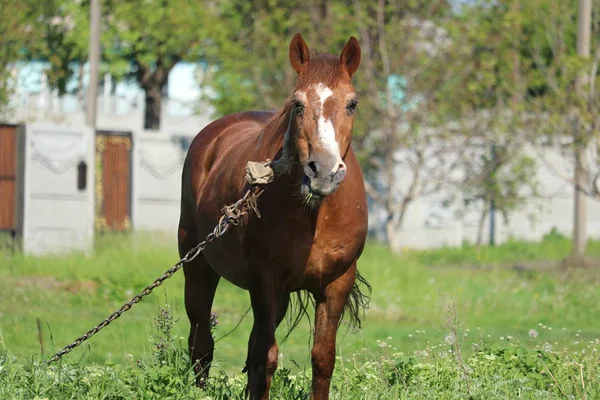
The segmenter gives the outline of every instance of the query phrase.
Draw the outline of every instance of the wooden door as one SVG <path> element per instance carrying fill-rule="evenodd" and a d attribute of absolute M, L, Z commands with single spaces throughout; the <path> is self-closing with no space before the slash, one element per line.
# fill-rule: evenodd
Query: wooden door
<path fill-rule="evenodd" d="M 132 143 L 131 132 L 118 132 L 98 131 L 96 137 L 96 228 L 105 231 L 119 232 L 131 230 L 131 189 L 132 185 L 131 178 L 131 155 Z"/>
<path fill-rule="evenodd" d="M 0 231 L 8 231 L 14 234 L 16 230 L 15 205 L 17 170 L 17 148 L 16 144 L 17 138 L 17 126 L 13 125 L 0 125 Z"/>

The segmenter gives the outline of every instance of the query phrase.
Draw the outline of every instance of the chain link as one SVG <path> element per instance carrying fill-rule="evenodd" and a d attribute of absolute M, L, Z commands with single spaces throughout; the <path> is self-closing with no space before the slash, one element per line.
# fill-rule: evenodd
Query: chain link
<path fill-rule="evenodd" d="M 232 205 L 224 207 L 222 211 L 222 216 L 212 232 L 207 235 L 206 239 L 187 252 L 187 254 L 161 276 L 148 286 L 139 294 L 135 296 L 118 310 L 114 312 L 100 323 L 55 354 L 48 362 L 49 364 L 57 361 L 97 333 L 131 308 L 158 287 L 186 264 L 193 260 L 205 249 L 206 245 L 218 238 L 226 233 L 231 225 L 239 225 L 242 221 L 242 217 L 247 214 L 249 210 L 254 210 L 260 218 L 260 216 L 257 212 L 256 205 L 256 201 L 264 189 L 256 184 L 248 189 L 242 198 Z"/>

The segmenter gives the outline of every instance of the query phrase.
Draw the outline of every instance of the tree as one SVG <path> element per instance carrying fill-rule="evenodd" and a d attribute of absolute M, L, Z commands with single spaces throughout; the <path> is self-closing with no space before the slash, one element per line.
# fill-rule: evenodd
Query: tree
<path fill-rule="evenodd" d="M 13 84 L 12 67 L 16 62 L 22 60 L 28 50 L 37 46 L 42 37 L 43 33 L 38 22 L 41 15 L 39 6 L 35 7 L 37 2 L 30 0 L 18 2 L 10 0 L 0 0 L 0 13 L 3 17 L 0 20 L 0 112 L 7 105 Z"/>
<path fill-rule="evenodd" d="M 460 102 L 460 126 L 469 131 L 472 138 L 469 151 L 464 159 L 464 178 L 460 186 L 464 196 L 465 211 L 477 206 L 480 211 L 477 244 L 481 244 L 485 220 L 489 213 L 499 211 L 507 222 L 510 213 L 525 205 L 525 200 L 538 195 L 535 160 L 522 151 L 527 145 L 533 143 L 531 117 L 525 102 L 528 96 L 528 76 L 535 71 L 527 54 L 528 48 L 527 32 L 533 25 L 521 0 L 505 0 L 497 2 L 482 1 L 464 7 L 459 15 L 463 48 L 466 52 L 463 73 L 459 75 L 464 92 Z M 490 218 L 491 226 L 496 216 L 492 214 Z M 493 244 L 492 235 L 489 244 Z"/>
<path fill-rule="evenodd" d="M 592 42 L 594 57 L 590 57 L 590 37 L 597 38 L 600 33 L 600 1 L 594 0 L 596 12 L 593 20 L 591 13 L 591 1 L 581 0 L 578 13 L 577 1 L 555 2 L 536 0 L 536 5 L 532 12 L 539 24 L 539 28 L 533 35 L 533 58 L 538 71 L 542 95 L 531 102 L 538 112 L 544 145 L 559 149 L 564 155 L 573 160 L 572 168 L 573 176 L 566 179 L 575 187 L 574 198 L 573 245 L 571 259 L 575 264 L 585 263 L 584 257 L 587 244 L 585 195 L 593 195 L 597 193 L 599 172 L 597 162 L 589 162 L 598 156 L 597 144 L 600 123 L 598 119 L 600 96 L 596 88 L 600 82 L 599 68 L 600 60 L 600 41 Z"/>
<path fill-rule="evenodd" d="M 134 69 L 125 76 L 135 79 L 145 92 L 145 108 L 144 125 L 145 129 L 156 130 L 160 128 L 162 97 L 162 89 L 167 82 L 169 73 L 179 61 L 188 60 L 201 61 L 204 55 L 202 49 L 210 36 L 209 27 L 211 22 L 210 15 L 214 4 L 210 2 L 192 2 L 185 0 L 107 0 L 103 5 L 103 21 L 105 25 L 102 40 L 106 62 L 124 65 L 132 63 Z"/>
<path fill-rule="evenodd" d="M 101 46 L 102 72 L 111 74 L 117 81 L 123 79 L 132 79 L 138 83 L 145 92 L 144 128 L 151 130 L 159 130 L 162 106 L 162 90 L 167 82 L 170 71 L 180 61 L 201 61 L 204 56 L 202 49 L 210 36 L 209 23 L 214 4 L 208 1 L 203 4 L 184 0 L 104 0 L 102 5 L 101 36 Z M 74 74 L 76 65 L 80 74 L 87 58 L 89 34 L 89 0 L 72 1 L 60 0 L 53 0 L 55 7 L 45 14 L 47 23 L 49 27 L 45 35 L 45 50 L 32 53 L 32 57 L 41 57 L 50 61 L 51 66 L 48 71 L 50 85 L 58 89 L 60 94 L 64 94 L 66 81 Z"/>
<path fill-rule="evenodd" d="M 511 213 L 519 209 L 530 200 L 538 195 L 537 165 L 534 159 L 523 152 L 523 147 L 528 143 L 528 135 L 517 131 L 503 132 L 499 122 L 480 121 L 490 119 L 490 115 L 483 115 L 479 117 L 480 123 L 472 128 L 478 132 L 477 136 L 479 140 L 470 142 L 470 148 L 464 160 L 464 178 L 460 184 L 463 197 L 464 208 L 460 213 L 464 213 L 475 207 L 480 213 L 476 242 L 477 246 L 483 244 L 483 230 L 486 218 L 490 217 L 490 225 L 495 217 L 492 213 L 499 212 L 507 223 Z M 491 225 L 489 245 L 494 245 L 494 229 Z M 497 130 L 489 130 L 491 125 Z M 522 137 L 514 140 L 514 136 Z"/>
<path fill-rule="evenodd" d="M 355 34 L 354 23 L 344 1 L 310 0 L 303 1 L 293 0 L 253 1 L 231 0 L 223 0 L 219 4 L 212 26 L 211 41 L 205 48 L 211 67 L 205 83 L 214 90 L 206 97 L 216 109 L 216 114 L 220 116 L 242 110 L 262 108 L 275 109 L 281 106 L 293 85 L 295 73 L 288 63 L 288 48 L 290 39 L 296 32 L 301 32 L 311 48 L 315 48 L 322 52 L 337 52 L 346 42 L 350 35 Z"/>
<path fill-rule="evenodd" d="M 363 49 L 361 67 L 361 78 L 356 85 L 362 99 L 360 111 L 368 135 L 359 140 L 361 161 L 366 170 L 366 186 L 369 197 L 385 214 L 385 230 L 387 243 L 394 249 L 398 249 L 398 235 L 411 204 L 417 198 L 430 195 L 452 185 L 455 173 L 460 166 L 467 136 L 448 128 L 447 123 L 452 113 L 458 111 L 452 103 L 456 100 L 454 90 L 461 51 L 453 37 L 452 15 L 449 4 L 444 1 L 380 1 L 368 3 L 355 0 L 352 5 Z"/>

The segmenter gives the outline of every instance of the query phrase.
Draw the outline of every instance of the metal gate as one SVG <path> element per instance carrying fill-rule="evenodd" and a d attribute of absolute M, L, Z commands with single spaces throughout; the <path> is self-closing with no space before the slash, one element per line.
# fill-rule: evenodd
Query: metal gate
<path fill-rule="evenodd" d="M 131 227 L 131 208 L 132 176 L 131 171 L 132 161 L 132 137 L 131 132 L 97 131 L 96 136 L 96 229 L 102 231 L 118 232 L 129 231 Z"/>
<path fill-rule="evenodd" d="M 7 231 L 14 236 L 16 229 L 16 214 L 15 210 L 16 202 L 17 158 L 17 125 L 8 125 L 2 124 L 0 127 L 0 231 Z"/>

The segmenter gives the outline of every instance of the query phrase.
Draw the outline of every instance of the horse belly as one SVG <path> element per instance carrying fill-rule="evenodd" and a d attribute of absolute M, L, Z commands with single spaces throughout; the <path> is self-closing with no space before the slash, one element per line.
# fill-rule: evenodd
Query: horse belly
<path fill-rule="evenodd" d="M 248 263 L 241 246 L 239 242 L 233 238 L 232 232 L 228 232 L 225 236 L 210 244 L 204 251 L 204 258 L 213 270 L 223 278 L 235 285 L 243 289 L 248 290 L 249 286 L 248 281 Z"/>

